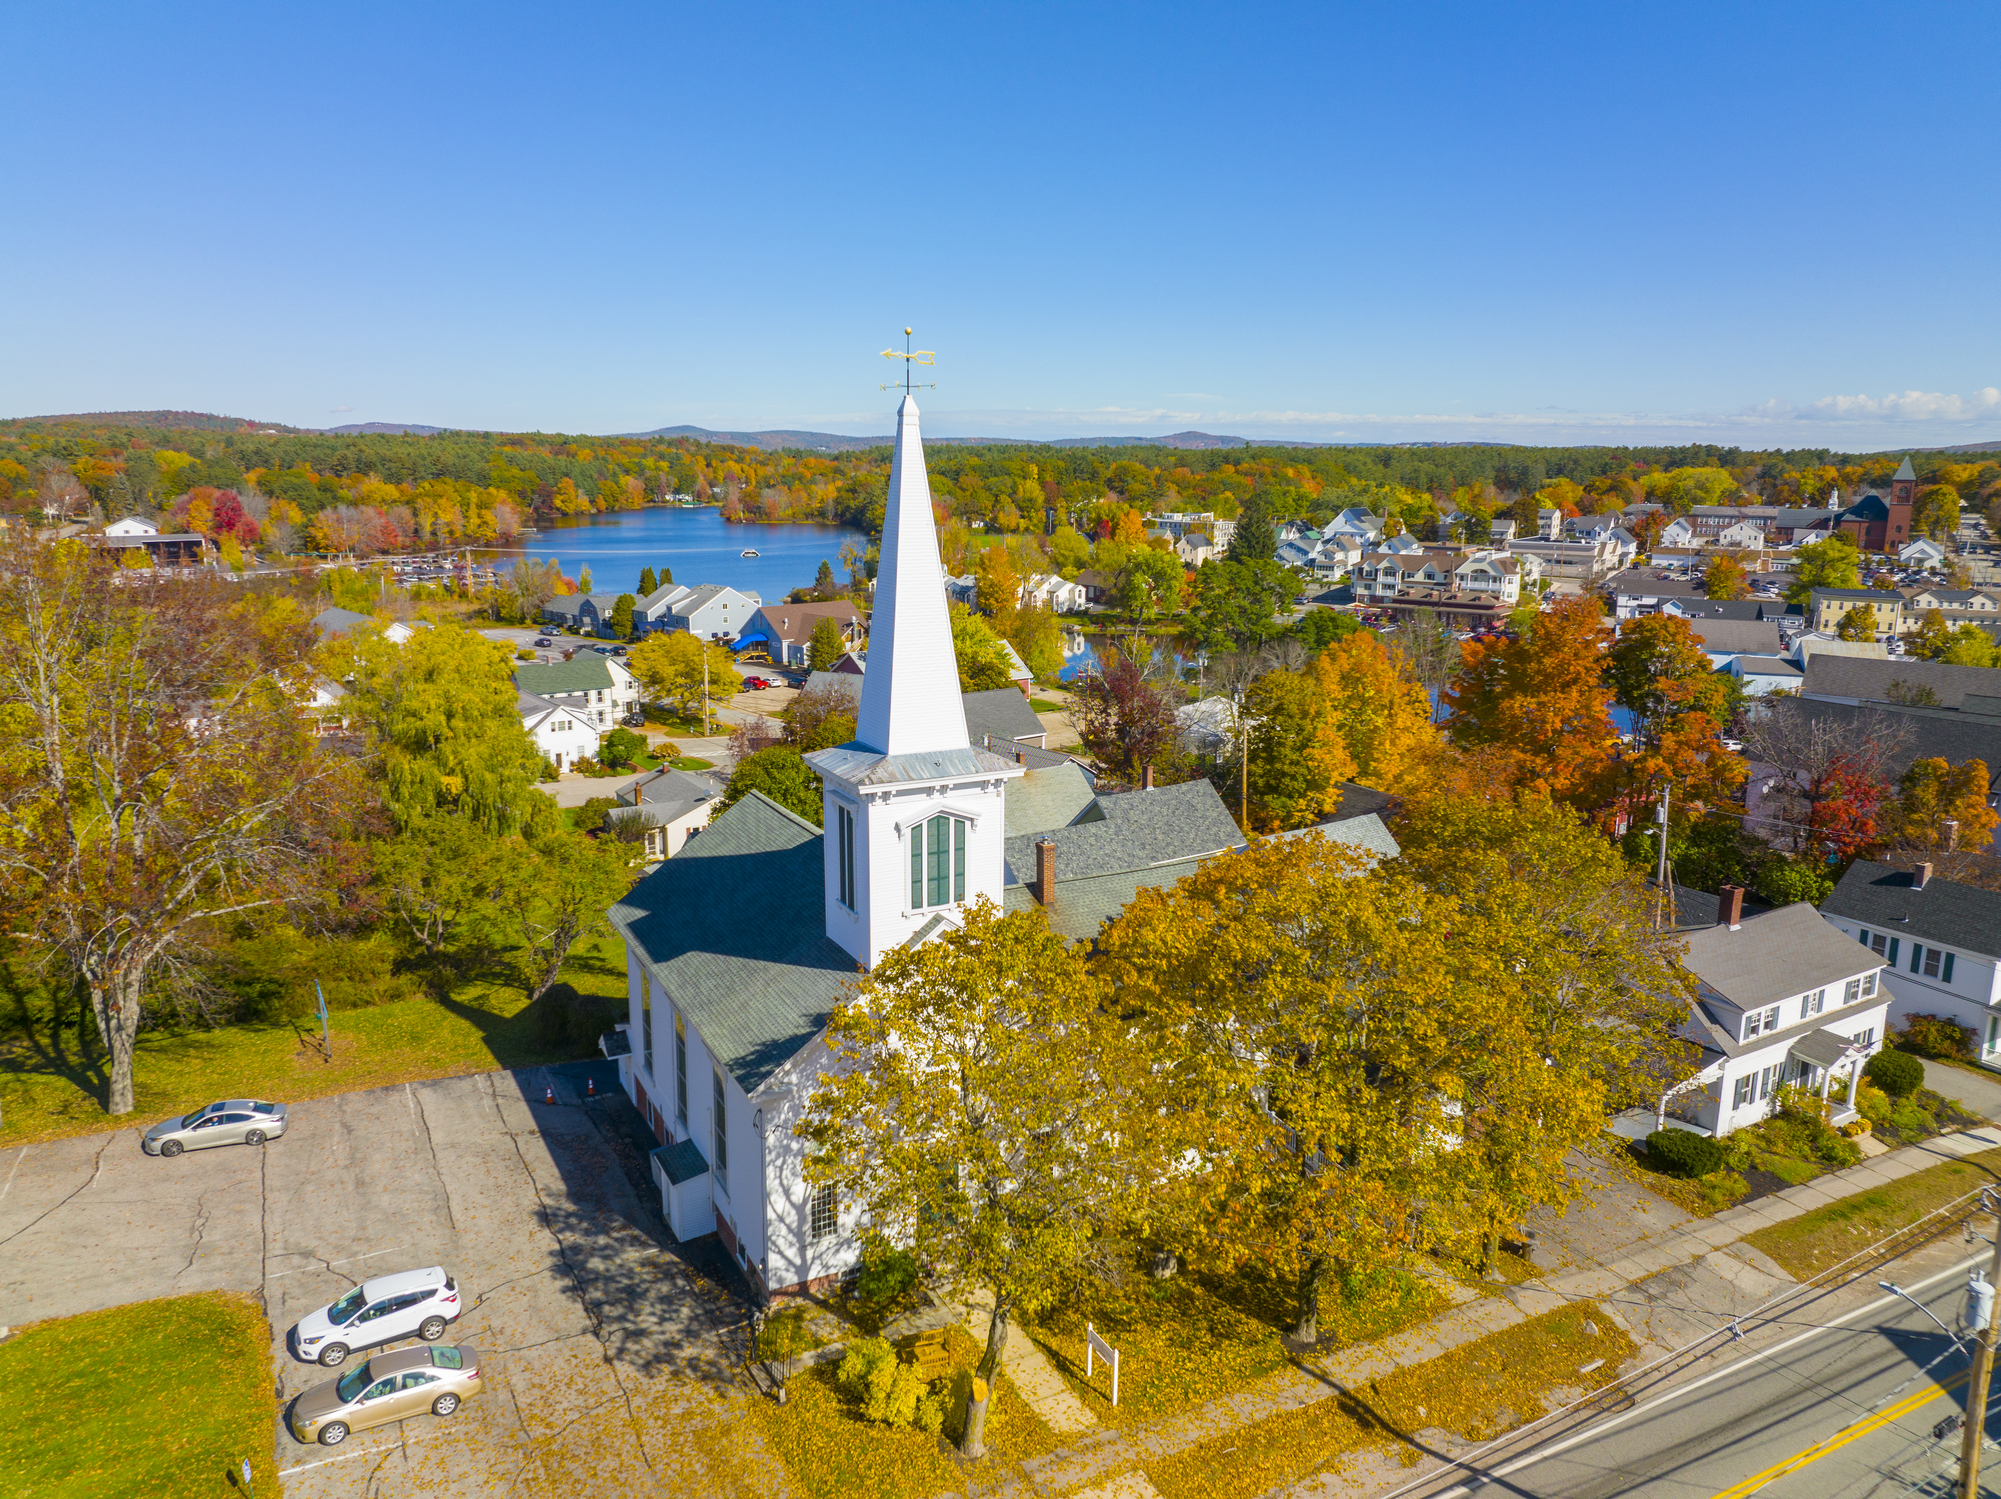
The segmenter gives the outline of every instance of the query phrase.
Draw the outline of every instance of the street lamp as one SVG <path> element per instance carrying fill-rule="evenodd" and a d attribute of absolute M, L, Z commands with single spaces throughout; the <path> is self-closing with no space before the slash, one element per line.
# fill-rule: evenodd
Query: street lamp
<path fill-rule="evenodd" d="M 1964 1345 L 1962 1338 L 1948 1327 L 1922 1303 L 1894 1283 L 1887 1281 L 1878 1281 L 1879 1287 L 1906 1300 L 1934 1322 L 1946 1336 L 1963 1349 Z"/>

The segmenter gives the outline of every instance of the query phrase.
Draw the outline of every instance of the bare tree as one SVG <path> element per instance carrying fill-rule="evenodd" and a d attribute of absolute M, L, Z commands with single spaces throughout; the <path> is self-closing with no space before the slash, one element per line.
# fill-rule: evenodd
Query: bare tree
<path fill-rule="evenodd" d="M 1751 830 L 1798 853 L 1813 844 L 1813 811 L 1841 777 L 1882 786 L 1911 739 L 1911 728 L 1899 715 L 1879 711 L 1855 715 L 1823 713 L 1800 699 L 1772 699 L 1748 727 L 1744 749 L 1752 767 L 1746 787 L 1747 823 Z"/>
<path fill-rule="evenodd" d="M 1461 655 L 1454 632 L 1434 611 L 1419 608 L 1398 626 L 1391 643 L 1392 649 L 1404 656 L 1417 680 L 1425 686 L 1435 720 L 1440 694 L 1460 665 Z"/>
<path fill-rule="evenodd" d="M 80 975 L 111 1062 L 107 1112 L 123 1115 L 133 1107 L 132 1053 L 148 974 L 218 917 L 312 898 L 333 874 L 340 838 L 356 793 L 353 763 L 313 738 L 302 704 L 309 631 L 262 621 L 236 593 L 212 581 L 176 581 L 116 570 L 82 543 L 18 537 L 0 553 L 0 716 L 10 721 L 11 748 L 0 758 L 0 858 L 16 932 Z"/>

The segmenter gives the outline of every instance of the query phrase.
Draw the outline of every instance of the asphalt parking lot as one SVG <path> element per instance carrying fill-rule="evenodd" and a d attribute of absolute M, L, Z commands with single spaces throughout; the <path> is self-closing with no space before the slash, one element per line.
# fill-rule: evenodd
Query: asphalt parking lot
<path fill-rule="evenodd" d="M 579 1069 L 527 1069 L 381 1089 L 292 1104 L 288 1135 L 263 1147 L 222 1147 L 167 1160 L 143 1155 L 135 1128 L 7 1152 L 0 1171 L 0 1323 L 11 1324 L 210 1288 L 264 1295 L 281 1403 L 335 1374 L 291 1357 L 286 1334 L 299 1319 L 369 1276 L 441 1264 L 457 1278 L 466 1308 L 445 1341 L 479 1348 L 486 1392 L 446 1420 L 427 1415 L 355 1435 L 336 1449 L 300 1446 L 274 1418 L 273 1449 L 252 1458 L 277 1465 L 292 1496 L 572 1495 L 585 1492 L 668 1495 L 792 1487 L 741 1418 L 748 1398 L 734 1374 L 744 1305 L 665 1246 L 656 1208 L 635 1191 L 618 1153 L 623 1095 L 585 1102 Z"/>

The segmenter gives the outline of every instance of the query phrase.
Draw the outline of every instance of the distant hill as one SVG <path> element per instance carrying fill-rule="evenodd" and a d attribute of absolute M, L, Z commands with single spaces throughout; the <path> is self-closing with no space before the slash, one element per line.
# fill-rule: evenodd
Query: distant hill
<path fill-rule="evenodd" d="M 855 451 L 892 445 L 893 435 L 861 437 L 799 430 L 774 430 L 754 432 L 727 432 L 681 425 L 644 432 L 617 434 L 626 437 L 686 437 L 703 441 L 769 449 L 798 448 L 832 451 Z M 927 444 L 960 445 L 1029 445 L 1062 447 L 1151 446 L 1186 449 L 1204 449 L 1249 446 L 1246 438 L 1188 431 L 1161 437 L 1133 436 L 1094 437 L 1047 440 L 1016 437 L 958 437 L 926 436 Z"/>
<path fill-rule="evenodd" d="M 324 433 L 343 435 L 374 434 L 402 435 L 406 434 L 433 435 L 450 429 L 424 425 L 370 422 L 344 425 L 321 429 Z"/>
<path fill-rule="evenodd" d="M 308 430 L 280 424 L 200 412 L 155 410 L 81 413 L 38 416 L 12 419 L 14 423 L 31 424 L 80 423 L 121 426 L 160 430 L 201 430 L 234 433 L 265 431 L 292 433 Z"/>
<path fill-rule="evenodd" d="M 1988 452 L 2001 451 L 2001 441 L 1989 441 L 1985 442 L 1933 449 L 1932 451 L 1949 453 Z"/>

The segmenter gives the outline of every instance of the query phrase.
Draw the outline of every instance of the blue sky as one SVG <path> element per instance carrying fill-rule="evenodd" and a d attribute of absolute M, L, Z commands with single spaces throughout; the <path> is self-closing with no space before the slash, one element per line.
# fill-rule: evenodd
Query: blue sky
<path fill-rule="evenodd" d="M 460 6 L 16 6 L 9 15 L 10 85 L 0 100 L 12 222 L 0 245 L 0 415 L 174 406 L 312 426 L 371 420 L 609 433 L 676 424 L 888 432 L 885 347 L 910 323 L 940 361 L 922 402 L 931 434 L 1045 437 L 1202 430 L 1311 440 L 1706 441 L 1860 449 L 2001 439 L 2001 224 L 1991 90 L 1974 60 L 1998 53 L 2001 6 L 1651 6 Z"/>

